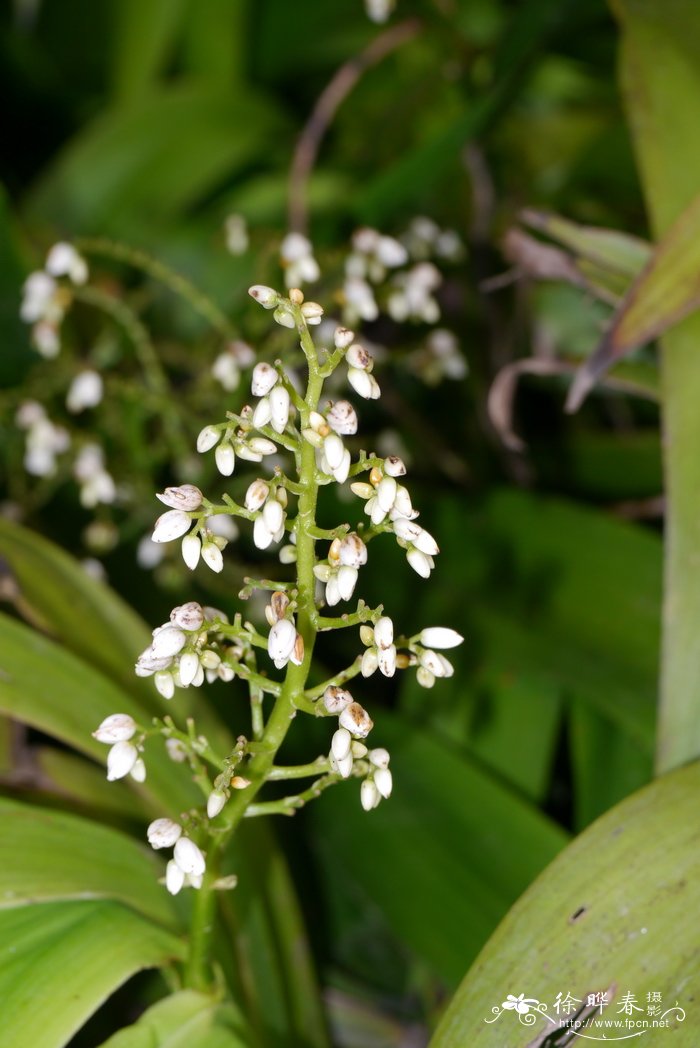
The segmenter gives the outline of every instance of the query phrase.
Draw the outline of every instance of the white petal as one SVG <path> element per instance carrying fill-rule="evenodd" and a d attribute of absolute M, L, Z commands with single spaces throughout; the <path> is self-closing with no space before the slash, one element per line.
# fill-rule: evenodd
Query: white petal
<path fill-rule="evenodd" d="M 215 818 L 223 809 L 226 803 L 227 798 L 225 793 L 221 790 L 215 788 L 210 794 L 207 801 L 207 814 L 210 819 Z"/>
<path fill-rule="evenodd" d="M 337 575 L 337 584 L 340 597 L 343 600 L 348 600 L 352 597 L 358 577 L 358 573 L 357 569 L 347 566 L 341 566 Z"/>
<path fill-rule="evenodd" d="M 348 372 L 348 381 L 358 394 L 365 399 L 372 399 L 372 377 L 365 371 L 353 367 L 349 367 Z"/>
<path fill-rule="evenodd" d="M 325 707 L 329 713 L 338 713 L 351 704 L 353 700 L 350 692 L 336 685 L 330 685 L 323 694 L 323 702 Z"/>
<path fill-rule="evenodd" d="M 325 592 L 325 599 L 328 606 L 332 607 L 338 604 L 341 599 L 340 590 L 337 573 L 330 576 L 327 582 Z"/>
<path fill-rule="evenodd" d="M 354 702 L 343 710 L 339 717 L 340 726 L 345 728 L 355 737 L 363 738 L 367 736 L 373 727 L 373 723 L 366 710 L 358 703 Z"/>
<path fill-rule="evenodd" d="M 273 539 L 272 533 L 268 527 L 262 514 L 255 519 L 253 533 L 254 546 L 259 549 L 266 549 L 271 543 Z"/>
<path fill-rule="evenodd" d="M 184 884 L 185 874 L 174 860 L 170 860 L 166 867 L 166 888 L 171 895 L 175 895 L 179 893 Z"/>
<path fill-rule="evenodd" d="M 270 392 L 277 382 L 279 377 L 277 372 L 273 366 L 265 362 L 260 362 L 254 367 L 251 382 L 251 391 L 254 396 L 265 397 Z"/>
<path fill-rule="evenodd" d="M 361 783 L 361 803 L 364 810 L 369 811 L 375 807 L 380 797 L 379 792 L 373 781 L 368 778 Z"/>
<path fill-rule="evenodd" d="M 201 554 L 204 561 L 210 569 L 217 573 L 221 572 L 223 568 L 223 559 L 221 551 L 217 545 L 213 542 L 205 542 L 202 547 Z"/>
<path fill-rule="evenodd" d="M 197 535 L 189 534 L 183 538 L 181 549 L 182 555 L 187 567 L 191 570 L 195 569 L 199 561 L 201 552 L 201 540 Z"/>
<path fill-rule="evenodd" d="M 222 475 L 229 476 L 234 472 L 235 464 L 235 455 L 233 447 L 230 443 L 225 442 L 218 445 L 215 452 L 215 460 L 217 468 Z"/>
<path fill-rule="evenodd" d="M 429 556 L 433 556 L 439 553 L 439 548 L 435 540 L 431 534 L 422 528 L 419 535 L 414 541 L 414 545 L 422 552 Z"/>
<path fill-rule="evenodd" d="M 115 781 L 128 775 L 138 758 L 138 750 L 129 741 L 121 741 L 112 746 L 108 754 L 107 761 L 107 777 L 109 781 Z"/>
<path fill-rule="evenodd" d="M 294 648 L 296 640 L 296 629 L 293 622 L 287 619 L 282 619 L 273 626 L 268 637 L 268 652 L 273 661 L 288 660 Z"/>
<path fill-rule="evenodd" d="M 171 672 L 165 671 L 158 671 L 154 677 L 154 681 L 157 691 L 166 699 L 172 699 L 175 689 L 174 679 Z"/>
<path fill-rule="evenodd" d="M 151 823 L 148 827 L 147 832 L 147 839 L 152 848 L 156 850 L 173 847 L 182 834 L 182 827 L 176 822 L 168 818 L 159 818 Z"/>
<path fill-rule="evenodd" d="M 367 648 L 363 654 L 361 664 L 361 675 L 366 678 L 372 675 L 376 670 L 378 666 L 378 659 L 377 650 L 374 648 Z"/>
<path fill-rule="evenodd" d="M 257 404 L 252 417 L 252 426 L 258 429 L 268 424 L 271 418 L 271 410 L 270 399 L 264 396 Z"/>
<path fill-rule="evenodd" d="M 462 643 L 464 639 L 458 632 L 450 628 L 442 627 L 431 627 L 423 629 L 420 635 L 420 640 L 421 644 L 427 647 L 441 649 L 447 649 L 455 647 Z"/>
<path fill-rule="evenodd" d="M 192 651 L 180 656 L 178 670 L 182 687 L 188 687 L 194 680 L 200 668 L 200 663 L 198 655 Z"/>
<path fill-rule="evenodd" d="M 190 528 L 192 521 L 188 514 L 180 510 L 169 510 L 157 519 L 153 533 L 151 537 L 153 542 L 168 542 L 178 538 L 185 534 Z"/>
<path fill-rule="evenodd" d="M 391 795 L 393 782 L 391 771 L 387 768 L 378 768 L 373 775 L 375 786 L 382 797 L 387 798 Z"/>
<path fill-rule="evenodd" d="M 196 631 L 202 627 L 204 620 L 204 614 L 202 606 L 197 601 L 190 601 L 173 609 L 170 615 L 170 619 L 174 626 L 189 632 Z"/>
<path fill-rule="evenodd" d="M 428 558 L 424 553 L 414 547 L 407 552 L 407 559 L 409 564 L 417 574 L 424 578 L 428 578 L 431 572 L 431 566 Z"/>
<path fill-rule="evenodd" d="M 117 713 L 107 717 L 92 734 L 97 741 L 108 744 L 113 744 L 118 742 L 127 741 L 136 733 L 136 724 L 132 717 L 128 715 Z"/>
<path fill-rule="evenodd" d="M 201 490 L 194 485 L 188 484 L 171 487 L 166 488 L 164 492 L 155 494 L 157 498 L 168 507 L 185 511 L 192 511 L 197 509 L 202 505 L 203 497 Z"/>
<path fill-rule="evenodd" d="M 180 837 L 175 845 L 174 852 L 174 859 L 180 869 L 186 874 L 202 875 L 206 869 L 204 855 L 193 841 L 186 837 Z"/>
<path fill-rule="evenodd" d="M 349 450 L 345 449 L 341 463 L 333 472 L 333 476 L 337 483 L 342 484 L 347 480 L 349 473 L 351 462 L 351 458 Z"/>
<path fill-rule="evenodd" d="M 254 512 L 258 510 L 263 506 L 269 494 L 270 489 L 268 484 L 263 479 L 257 479 L 251 483 L 246 492 L 244 504 L 249 511 Z"/>
<path fill-rule="evenodd" d="M 215 446 L 219 442 L 221 435 L 221 430 L 212 426 L 207 426 L 202 429 L 198 435 L 196 445 L 197 451 L 201 453 L 205 453 Z"/>
<path fill-rule="evenodd" d="M 334 433 L 330 433 L 325 439 L 323 445 L 323 452 L 331 471 L 339 467 L 342 461 L 344 452 L 344 446 L 341 437 Z"/>
<path fill-rule="evenodd" d="M 289 418 L 290 408 L 290 396 L 286 388 L 278 384 L 271 392 L 270 395 L 271 421 L 272 427 L 277 433 L 282 434 L 286 427 Z"/>
<path fill-rule="evenodd" d="M 391 677 L 395 674 L 396 666 L 396 649 L 394 645 L 389 646 L 391 647 L 383 648 L 378 649 L 378 664 L 380 672 L 387 677 Z"/>
<path fill-rule="evenodd" d="M 384 768 L 388 767 L 390 760 L 390 756 L 388 752 L 385 748 L 377 748 L 370 751 L 368 755 L 369 760 L 376 768 Z"/>
<path fill-rule="evenodd" d="M 333 735 L 331 745 L 331 752 L 337 761 L 342 760 L 350 751 L 352 741 L 352 737 L 349 731 L 344 728 L 338 728 Z"/>
<path fill-rule="evenodd" d="M 280 503 L 275 499 L 271 499 L 265 505 L 262 511 L 262 516 L 270 533 L 274 535 L 284 523 L 284 512 Z"/>
<path fill-rule="evenodd" d="M 172 626 L 167 625 L 155 631 L 151 649 L 156 658 L 164 658 L 171 657 L 179 653 L 188 641 L 183 631 Z"/>
<path fill-rule="evenodd" d="M 381 648 L 388 648 L 393 645 L 394 633 L 393 623 L 390 617 L 384 616 L 379 619 L 374 627 L 374 642 Z"/>

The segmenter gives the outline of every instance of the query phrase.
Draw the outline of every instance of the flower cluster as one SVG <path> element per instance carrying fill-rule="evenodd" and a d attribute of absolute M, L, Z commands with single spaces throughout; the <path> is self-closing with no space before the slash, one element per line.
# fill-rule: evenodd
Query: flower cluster
<path fill-rule="evenodd" d="M 141 753 L 143 748 L 141 740 L 133 741 L 139 729 L 132 717 L 126 714 L 116 713 L 105 718 L 93 733 L 93 737 L 100 742 L 111 746 L 107 758 L 107 777 L 110 782 L 129 776 L 139 783 L 146 780 L 146 768 Z"/>
<path fill-rule="evenodd" d="M 57 357 L 60 347 L 60 326 L 71 299 L 70 285 L 79 286 L 85 284 L 89 275 L 86 262 L 73 246 L 60 241 L 49 250 L 43 270 L 33 271 L 25 281 L 20 312 L 21 319 L 32 326 L 32 340 L 39 353 L 46 358 Z"/>
<path fill-rule="evenodd" d="M 171 700 L 177 688 L 199 687 L 205 682 L 240 680 L 250 689 L 252 739 L 240 735 L 231 754 L 223 759 L 214 754 L 205 736 L 178 732 L 168 717 L 150 733 L 163 734 L 172 760 L 188 762 L 206 797 L 206 814 L 209 822 L 228 809 L 218 833 L 230 833 L 241 816 L 273 811 L 292 812 L 335 782 L 352 777 L 360 780 L 360 803 L 368 812 L 393 791 L 389 752 L 382 747 L 368 748 L 367 739 L 374 726 L 370 714 L 344 685 L 353 676 L 369 677 L 378 670 L 385 678 L 413 666 L 425 688 L 455 672 L 440 650 L 456 646 L 463 639 L 451 628 L 430 627 L 412 637 L 397 636 L 392 618 L 358 599 L 354 608 L 335 619 L 323 611 L 353 600 L 371 553 L 370 544 L 383 534 L 392 534 L 418 576 L 429 577 L 439 548 L 432 535 L 417 522 L 418 512 L 403 481 L 408 470 L 398 455 L 354 454 L 353 440 L 359 429 L 358 411 L 350 400 L 339 398 L 321 403 L 324 381 L 343 366 L 348 387 L 365 400 L 380 397 L 372 355 L 347 327 L 336 327 L 330 350 L 317 348 L 310 332 L 324 312 L 294 287 L 287 298 L 272 288 L 257 285 L 249 291 L 282 328 L 295 328 L 308 365 L 308 385 L 303 396 L 281 362 L 256 361 L 249 388 L 254 402 L 201 430 L 196 445 L 201 453 L 213 450 L 219 474 L 231 477 L 239 461 L 259 463 L 274 455 L 272 472 L 249 481 L 241 505 L 228 495 L 215 504 L 193 483 L 168 487 L 156 496 L 167 510 L 157 519 L 151 541 L 156 545 L 181 540 L 184 560 L 193 571 L 201 559 L 217 573 L 224 568 L 223 551 L 236 532 L 217 534 L 216 521 L 238 518 L 251 524 L 254 545 L 262 551 L 290 536 L 279 552 L 280 563 L 296 566 L 294 581 L 247 579 L 241 597 L 267 591 L 263 632 L 237 615 L 232 622 L 221 612 L 192 600 L 173 609 L 168 621 L 157 627 L 135 666 L 138 676 L 152 676 L 159 694 Z M 307 765 L 289 768 L 275 765 L 276 755 L 293 720 L 298 712 L 337 718 L 328 753 Z M 161 818 L 148 829 L 153 847 L 175 847 L 166 871 L 166 886 L 173 893 L 188 885 L 199 887 L 204 869 L 204 855 L 176 822 Z M 357 626 L 363 651 L 333 679 L 318 688 L 309 687 L 310 652 L 318 632 Z M 108 777 L 134 776 L 145 734 L 134 744 L 137 727 L 114 716 L 99 727 L 95 737 L 114 743 L 108 761 Z M 315 522 L 320 490 L 332 483 L 346 485 L 364 501 L 364 520 L 325 530 Z M 366 276 L 399 264 L 407 252 L 398 241 L 366 235 L 355 244 Z M 319 776 L 308 789 L 280 800 L 256 800 L 266 781 Z M 290 266 L 310 257 L 298 243 L 289 256 Z M 275 703 L 268 715 L 262 702 L 269 695 Z M 195 825 L 206 831 L 210 823 L 196 815 Z M 293 461 L 293 471 L 285 473 L 285 460 Z M 269 665 L 283 677 L 275 680 Z"/>

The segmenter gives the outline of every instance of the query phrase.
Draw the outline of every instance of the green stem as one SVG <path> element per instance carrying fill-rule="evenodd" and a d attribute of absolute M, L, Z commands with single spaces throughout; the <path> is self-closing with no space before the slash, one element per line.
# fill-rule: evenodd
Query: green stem
<path fill-rule="evenodd" d="M 222 832 L 215 842 L 218 848 L 224 847 L 243 817 L 257 812 L 253 800 L 268 778 L 275 759 L 298 709 L 311 706 L 304 692 L 309 673 L 316 634 L 315 623 L 315 579 L 313 571 L 315 563 L 315 540 L 313 536 L 318 490 L 316 479 L 314 448 L 304 441 L 301 450 L 300 487 L 296 522 L 297 544 L 297 612 L 296 627 L 304 641 L 304 657 L 301 665 L 288 664 L 285 678 L 254 754 L 244 768 L 245 777 L 250 780 L 250 785 L 232 796 L 222 814 Z M 199 899 L 193 918 L 189 955 L 185 971 L 185 985 L 196 987 L 207 974 L 213 907 L 211 880 L 209 876 L 198 893 Z M 301 422 L 307 426 L 309 413 L 317 408 L 323 385 L 314 344 L 298 307 L 295 311 L 301 345 L 308 362 L 309 375 Z M 331 784 L 322 779 L 310 788 L 320 790 Z M 299 797 L 311 796 L 309 790 Z M 338 776 L 330 776 L 330 781 L 336 781 Z"/>
<path fill-rule="evenodd" d="M 184 986 L 196 990 L 205 991 L 210 990 L 213 981 L 210 971 L 209 959 L 213 934 L 216 903 L 216 893 L 212 887 L 213 880 L 215 880 L 214 857 L 218 842 L 213 841 L 208 856 L 208 866 L 202 886 L 199 890 L 193 892 L 193 906 L 189 949 L 183 975 Z"/>
<path fill-rule="evenodd" d="M 268 773 L 268 781 L 288 780 L 308 777 L 316 775 L 320 772 L 329 772 L 329 766 L 328 759 L 324 757 L 319 757 L 314 761 L 303 765 L 291 766 L 273 766 Z"/>

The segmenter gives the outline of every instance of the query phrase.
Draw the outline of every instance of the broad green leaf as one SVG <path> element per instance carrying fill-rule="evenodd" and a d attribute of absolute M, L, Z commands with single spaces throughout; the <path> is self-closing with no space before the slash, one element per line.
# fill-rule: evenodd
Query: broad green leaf
<path fill-rule="evenodd" d="M 661 364 L 664 395 L 664 434 L 667 505 L 665 523 L 667 560 L 665 572 L 665 627 L 657 756 L 658 769 L 667 770 L 700 755 L 700 722 L 696 701 L 700 690 L 700 663 L 696 657 L 697 625 L 700 620 L 700 564 L 696 556 L 700 545 L 700 508 L 698 504 L 697 449 L 700 444 L 700 316 L 693 315 L 667 331 L 662 340 Z M 700 183 L 700 145 L 694 118 L 700 104 L 700 67 L 696 59 L 700 27 L 700 7 L 691 0 L 672 0 L 662 5 L 644 0 L 616 0 L 613 6 L 622 30 L 622 84 L 654 238 L 661 243 L 685 210 L 696 200 Z"/>
<path fill-rule="evenodd" d="M 30 622 L 63 643 L 67 648 L 130 689 L 137 687 L 132 667 L 138 653 L 146 647 L 151 638 L 143 622 L 116 593 L 103 583 L 90 577 L 79 563 L 54 544 L 34 532 L 0 518 L 0 555 L 4 560 L 5 592 L 16 593 L 15 603 L 20 613 Z M 155 689 L 143 687 L 144 695 L 156 696 Z M 151 704 L 154 711 L 159 707 L 155 696 Z"/>
<path fill-rule="evenodd" d="M 240 1028 L 240 1020 L 231 1006 L 225 1006 L 215 999 L 191 990 L 183 990 L 158 1002 L 146 1011 L 134 1025 L 125 1028 L 112 1036 L 103 1044 L 102 1048 L 249 1048 L 249 1042 L 235 1031 Z"/>
<path fill-rule="evenodd" d="M 113 90 L 119 104 L 138 103 L 160 74 L 170 56 L 186 5 L 185 0 L 151 0 L 145 5 L 137 0 L 120 0 L 114 7 L 116 17 L 112 42 L 112 70 Z"/>
<path fill-rule="evenodd" d="M 373 733 L 374 745 L 386 745 L 391 753 L 395 785 L 392 797 L 369 814 L 361 809 L 358 782 L 329 792 L 306 812 L 314 831 L 313 846 L 320 856 L 322 879 L 333 882 L 335 867 L 342 867 L 355 880 L 357 896 L 345 904 L 354 910 L 372 901 L 380 906 L 395 934 L 424 960 L 445 983 L 452 986 L 520 892 L 567 841 L 565 833 L 477 765 L 432 738 L 426 730 L 410 726 L 393 716 L 378 716 Z"/>
<path fill-rule="evenodd" d="M 61 1048 L 112 992 L 139 970 L 166 965 L 184 954 L 179 940 L 117 902 L 99 901 L 47 903 L 0 911 L 0 997 L 3 1007 L 3 1020 L 0 1026 L 0 1048 Z"/>
<path fill-rule="evenodd" d="M 242 0 L 232 6 L 228 0 L 197 0 L 190 4 L 183 32 L 183 60 L 187 69 L 201 79 L 225 89 L 230 90 L 243 79 L 248 59 L 247 51 L 249 45 L 247 33 L 250 11 L 247 3 Z"/>
<path fill-rule="evenodd" d="M 618 359 L 643 344 L 651 341 L 700 306 L 700 196 L 697 196 L 655 248 L 650 262 L 634 283 L 595 353 L 579 372 L 569 394 L 566 410 L 575 411 L 600 376 Z"/>
<path fill-rule="evenodd" d="M 0 798 L 0 837 L 3 842 L 3 861 L 0 865 L 0 909 L 63 899 L 110 898 L 126 904 L 153 920 L 171 927 L 176 926 L 175 913 L 169 895 L 157 881 L 164 872 L 164 865 L 145 845 L 141 847 L 124 834 L 89 820 Z"/>
<path fill-rule="evenodd" d="M 0 614 L 0 711 L 33 726 L 105 763 L 108 747 L 92 739 L 91 732 L 109 715 L 116 712 L 126 713 L 148 726 L 150 717 L 133 697 L 69 652 L 28 627 Z M 162 740 L 155 738 L 147 742 L 145 756 L 148 773 L 146 783 L 132 786 L 162 815 L 177 813 L 200 801 L 200 795 L 179 767 L 169 760 Z M 116 790 L 125 788 L 124 783 L 111 783 Z"/>
<path fill-rule="evenodd" d="M 588 994 L 607 991 L 611 1002 L 600 1019 L 626 1019 L 620 1010 L 625 994 L 631 993 L 646 1014 L 646 994 L 661 993 L 662 1011 L 677 1004 L 687 1013 L 684 1023 L 670 1015 L 674 1047 L 694 1048 L 698 1040 L 693 987 L 700 975 L 696 923 L 688 918 L 700 907 L 700 855 L 696 815 L 700 776 L 700 765 L 694 763 L 659 780 L 623 802 L 578 837 L 531 886 L 501 924 L 462 983 L 431 1042 L 431 1048 L 504 1048 L 524 1048 L 540 1044 L 568 1019 L 553 1008 L 557 994 L 569 995 L 586 1004 Z M 508 995 L 522 994 L 546 1005 L 549 1021 L 532 1011 L 529 1020 L 502 1006 Z M 605 1040 L 604 1027 L 588 1029 L 585 1034 Z"/>
<path fill-rule="evenodd" d="M 42 775 L 42 787 L 46 780 L 51 788 L 70 803 L 71 808 L 77 813 L 95 817 L 105 816 L 121 820 L 137 818 L 142 823 L 150 820 L 152 812 L 147 803 L 132 791 L 114 790 L 114 784 L 107 781 L 104 769 L 71 751 L 44 746 L 34 750 L 34 757 Z"/>
<path fill-rule="evenodd" d="M 26 203 L 32 219 L 53 222 L 76 232 L 95 232 L 122 238 L 143 237 L 143 219 L 146 214 L 152 227 L 202 200 L 222 182 L 244 167 L 268 157 L 270 137 L 283 135 L 283 125 L 276 109 L 262 97 L 250 92 L 233 94 L 203 85 L 183 83 L 163 88 L 144 97 L 137 106 L 103 113 L 74 138 L 46 173 Z"/>
<path fill-rule="evenodd" d="M 574 827 L 581 829 L 633 792 L 649 782 L 653 773 L 652 753 L 635 745 L 626 733 L 619 731 L 614 723 L 589 705 L 579 702 L 572 702 L 569 712 L 569 743 L 573 785 Z M 605 767 L 605 774 L 601 774 L 601 767 Z"/>

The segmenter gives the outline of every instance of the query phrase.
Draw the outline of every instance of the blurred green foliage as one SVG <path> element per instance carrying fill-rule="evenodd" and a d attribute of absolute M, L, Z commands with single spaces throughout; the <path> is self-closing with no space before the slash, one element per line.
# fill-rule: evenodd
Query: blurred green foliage
<path fill-rule="evenodd" d="M 501 242 L 524 206 L 559 212 L 580 221 L 646 236 L 640 190 L 615 85 L 615 25 L 602 0 L 400 0 L 390 26 L 416 18 L 411 38 L 363 73 L 328 128 L 308 186 L 311 237 L 332 273 L 352 230 L 365 221 L 395 235 L 420 213 L 461 234 L 467 255 L 448 272 L 440 293 L 442 314 L 469 362 L 469 378 L 429 388 L 399 363 L 422 329 L 405 333 L 382 318 L 366 334 L 386 347 L 392 377 L 380 406 L 365 413 L 370 442 L 402 435 L 424 524 L 439 537 L 442 559 L 425 591 L 392 548 L 363 582 L 366 600 L 382 599 L 407 631 L 429 623 L 452 625 L 467 637 L 453 678 L 429 693 L 407 677 L 399 684 L 369 681 L 367 689 L 395 758 L 396 790 L 390 802 L 366 817 L 349 791 L 333 790 L 277 834 L 249 835 L 234 862 L 242 885 L 225 911 L 221 967 L 246 1023 L 187 997 L 138 1022 L 165 1039 L 186 1014 L 213 1046 L 323 1046 L 361 1048 L 423 1044 L 447 997 L 509 907 L 569 838 L 652 776 L 662 550 L 657 526 L 661 476 L 657 405 L 607 389 L 574 417 L 564 417 L 562 377 L 522 378 L 513 427 L 528 444 L 524 453 L 505 449 L 488 420 L 485 399 L 500 369 L 525 356 L 578 361 L 593 351 L 608 310 L 584 290 L 515 273 L 519 279 L 488 286 L 511 267 Z M 158 511 L 152 489 L 173 481 L 173 453 L 163 439 L 165 408 L 143 398 L 121 336 L 80 313 L 59 361 L 40 361 L 18 316 L 21 281 L 59 237 L 108 236 L 149 251 L 203 289 L 225 313 L 234 334 L 255 342 L 264 325 L 245 296 L 252 281 L 280 282 L 276 247 L 287 229 L 290 160 L 316 99 L 340 67 L 353 63 L 382 30 L 367 20 L 361 0 L 296 0 L 102 0 L 5 0 L 0 7 L 0 80 L 8 105 L 0 170 L 0 395 L 2 438 L 16 462 L 22 455 L 12 413 L 23 398 L 52 395 L 61 369 L 88 357 L 126 367 L 138 395 L 105 403 L 92 425 L 130 435 L 130 460 L 112 463 L 116 480 L 133 488 L 131 508 L 115 512 L 122 542 L 101 557 L 111 584 L 146 622 L 163 621 L 184 590 L 185 570 L 168 560 L 152 576 L 135 565 L 136 542 Z M 154 692 L 130 675 L 145 629 L 134 614 L 49 546 L 3 522 L 0 553 L 8 568 L 4 595 L 30 626 L 8 621 L 0 646 L 7 665 L 27 679 L 21 692 L 2 682 L 2 711 L 32 727 L 24 741 L 42 774 L 17 779 L 13 741 L 0 733 L 2 792 L 94 817 L 141 837 L 126 790 L 122 806 L 107 797 L 89 732 L 122 692 L 123 709 L 155 707 Z M 153 332 L 182 413 L 188 447 L 215 397 L 237 410 L 245 392 L 222 395 L 208 375 L 224 336 L 148 277 L 107 261 L 99 287 L 128 299 Z M 2 484 L 8 514 L 81 556 L 87 520 L 69 475 L 44 487 L 13 468 Z M 220 579 L 187 578 L 190 595 L 232 610 L 251 552 L 244 543 Z M 95 986 L 92 1004 L 170 948 L 171 933 L 152 931 L 153 943 Z M 242 730 L 235 708 L 213 687 L 206 729 L 229 737 Z M 72 1042 L 77 1048 L 101 1042 L 127 1021 L 106 1005 Z M 249 222 L 253 248 L 237 258 L 225 252 L 223 222 L 234 211 Z M 164 990 L 140 976 L 127 1020 L 133 1022 Z M 58 696 L 80 709 L 68 727 L 54 708 Z M 172 788 L 166 766 L 148 781 L 164 797 Z M 151 1044 L 136 1026 L 115 1046 Z M 70 925 L 77 903 L 50 902 Z M 97 933 L 112 902 L 93 903 Z M 141 792 L 136 815 L 156 810 Z M 331 645 L 319 652 L 333 666 Z"/>

